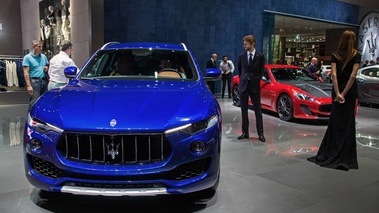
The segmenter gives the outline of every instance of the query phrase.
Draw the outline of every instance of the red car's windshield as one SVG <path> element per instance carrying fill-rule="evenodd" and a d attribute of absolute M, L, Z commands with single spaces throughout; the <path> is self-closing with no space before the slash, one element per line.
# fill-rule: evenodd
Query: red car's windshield
<path fill-rule="evenodd" d="M 299 81 L 317 81 L 317 78 L 307 71 L 299 68 L 300 69 L 286 68 L 272 68 L 271 71 L 276 81 L 290 81 L 294 80 Z"/>

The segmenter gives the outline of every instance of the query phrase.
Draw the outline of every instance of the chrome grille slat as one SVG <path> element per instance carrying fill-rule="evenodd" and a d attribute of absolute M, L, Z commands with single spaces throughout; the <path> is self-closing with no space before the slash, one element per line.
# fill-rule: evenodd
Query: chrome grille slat
<path fill-rule="evenodd" d="M 103 147 L 103 162 L 105 162 L 105 155 L 106 157 L 105 152 L 105 140 L 104 136 L 102 137 L 103 141 L 102 139 Z"/>
<path fill-rule="evenodd" d="M 80 159 L 80 150 L 79 139 L 79 135 L 77 135 L 77 144 L 76 142 L 77 146 L 77 151 L 78 149 L 77 154 L 77 159 Z"/>
<path fill-rule="evenodd" d="M 125 159 L 124 152 L 124 137 L 121 137 L 121 141 L 122 151 L 122 165 L 125 161 L 123 160 Z"/>
<path fill-rule="evenodd" d="M 164 158 L 163 151 L 164 151 L 163 142 L 163 136 L 162 134 L 160 142 L 161 148 L 161 160 L 165 159 Z"/>
<path fill-rule="evenodd" d="M 68 143 L 67 134 L 65 134 L 65 140 L 66 150 L 68 150 Z M 66 158 L 68 158 L 68 152 L 66 152 L 65 157 Z"/>
<path fill-rule="evenodd" d="M 138 147 L 137 138 L 135 135 L 135 162 L 139 161 L 138 160 Z"/>
<path fill-rule="evenodd" d="M 151 139 L 149 135 L 149 161 L 151 161 L 151 143 L 150 139 Z"/>
<path fill-rule="evenodd" d="M 92 149 L 92 137 L 90 134 L 89 138 L 90 146 L 90 161 L 92 161 L 93 154 L 92 153 L 93 149 L 92 151 L 93 147 Z"/>
<path fill-rule="evenodd" d="M 98 134 L 82 133 L 72 132 L 74 133 L 65 132 L 61 139 L 58 143 L 57 148 L 61 155 L 68 160 L 77 161 L 84 163 L 115 165 L 119 165 L 144 164 L 160 162 L 167 158 L 171 153 L 171 147 L 163 133 L 143 134 L 134 134 L 130 133 L 120 134 L 113 133 Z"/>

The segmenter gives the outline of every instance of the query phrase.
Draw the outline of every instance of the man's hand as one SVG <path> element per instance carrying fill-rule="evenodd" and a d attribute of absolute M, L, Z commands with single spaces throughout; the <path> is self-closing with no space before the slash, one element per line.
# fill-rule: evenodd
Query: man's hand
<path fill-rule="evenodd" d="M 33 95 L 34 92 L 32 87 L 30 84 L 28 87 L 27 85 L 27 90 L 30 95 Z"/>

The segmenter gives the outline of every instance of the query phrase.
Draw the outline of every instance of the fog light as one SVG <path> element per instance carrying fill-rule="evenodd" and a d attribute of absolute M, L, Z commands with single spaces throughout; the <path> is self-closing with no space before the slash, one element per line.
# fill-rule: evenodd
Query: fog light
<path fill-rule="evenodd" d="M 37 151 L 41 149 L 42 149 L 42 142 L 38 139 L 33 138 L 30 142 L 30 146 L 29 144 L 30 148 L 34 151 Z"/>
<path fill-rule="evenodd" d="M 196 142 L 193 142 L 190 146 L 191 151 L 198 153 L 200 153 L 204 151 L 205 149 L 205 144 L 203 142 L 199 141 L 194 141 Z"/>

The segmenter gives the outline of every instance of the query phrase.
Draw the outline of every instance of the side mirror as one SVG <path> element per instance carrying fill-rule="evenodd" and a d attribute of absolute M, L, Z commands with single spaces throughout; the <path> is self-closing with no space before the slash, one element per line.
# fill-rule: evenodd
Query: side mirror
<path fill-rule="evenodd" d="M 67 78 L 71 79 L 75 77 L 77 73 L 78 68 L 74 66 L 68 66 L 70 67 L 66 67 L 64 70 L 64 73 Z"/>
<path fill-rule="evenodd" d="M 221 76 L 221 71 L 219 69 L 215 68 L 207 68 L 206 70 L 206 74 L 204 78 L 207 81 L 214 81 L 220 78 Z"/>

